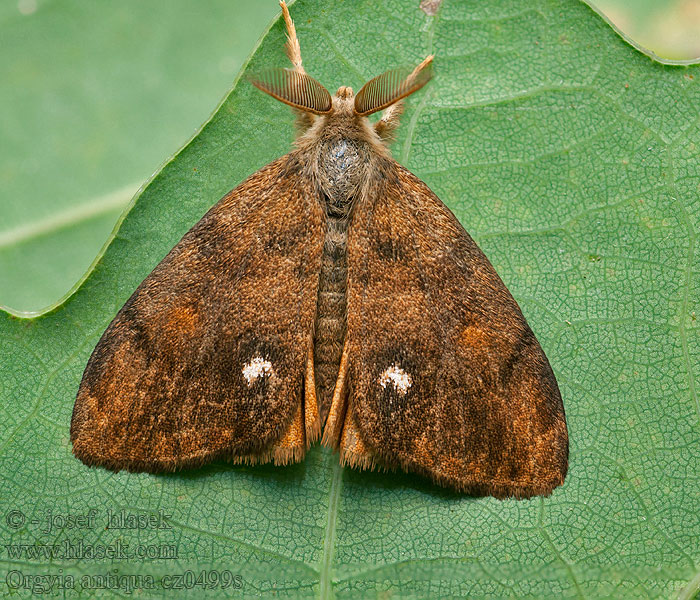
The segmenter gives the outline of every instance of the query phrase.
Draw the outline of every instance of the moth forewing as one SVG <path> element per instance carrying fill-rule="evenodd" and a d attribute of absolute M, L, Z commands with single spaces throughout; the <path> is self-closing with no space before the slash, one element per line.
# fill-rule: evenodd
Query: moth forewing
<path fill-rule="evenodd" d="M 238 462 L 286 462 L 302 458 L 308 441 L 318 436 L 311 394 L 301 413 L 303 388 L 311 344 L 323 240 L 323 214 L 318 203 L 308 201 L 315 193 L 311 180 L 303 176 L 294 155 L 287 155 L 258 171 L 220 201 L 184 237 L 140 285 L 103 334 L 86 367 L 75 404 L 71 426 L 74 453 L 84 462 L 118 470 L 161 472 L 200 465 L 222 457 Z"/>
<path fill-rule="evenodd" d="M 550 365 L 516 303 L 488 261 L 451 212 L 419 179 L 392 161 L 377 181 L 375 193 L 358 204 L 348 242 L 347 347 L 350 377 L 347 416 L 370 455 L 354 462 L 396 467 L 426 475 L 439 484 L 470 494 L 525 497 L 549 493 L 564 480 L 567 468 L 568 440 L 562 401 Z"/>

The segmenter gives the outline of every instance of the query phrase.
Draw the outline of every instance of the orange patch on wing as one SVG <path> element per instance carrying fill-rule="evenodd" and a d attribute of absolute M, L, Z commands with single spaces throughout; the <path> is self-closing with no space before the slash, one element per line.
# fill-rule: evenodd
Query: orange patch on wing
<path fill-rule="evenodd" d="M 175 306 L 168 314 L 168 325 L 175 331 L 188 335 L 194 333 L 198 326 L 199 322 L 199 314 L 193 307 L 185 305 L 185 306 L 179 305 L 181 306 Z"/>
<path fill-rule="evenodd" d="M 306 449 L 304 416 L 302 413 L 302 405 L 299 401 L 294 418 L 282 438 L 274 445 L 273 454 L 274 464 L 287 464 L 291 462 L 296 462 L 302 458 Z"/>
<path fill-rule="evenodd" d="M 439 467 L 439 471 L 442 476 L 455 479 L 459 479 L 465 469 L 461 460 L 451 456 L 445 456 L 440 460 Z M 478 466 L 476 469 L 472 464 L 471 472 L 475 474 L 479 472 Z"/>
<path fill-rule="evenodd" d="M 373 468 L 376 463 L 374 456 L 362 439 L 351 407 L 347 411 L 345 418 L 339 447 L 341 464 L 346 464 L 352 467 L 367 468 Z"/>
<path fill-rule="evenodd" d="M 487 335 L 484 334 L 483 330 L 473 326 L 466 326 L 462 331 L 460 338 L 461 344 L 467 347 L 477 349 L 482 349 L 488 346 L 490 341 Z"/>
<path fill-rule="evenodd" d="M 434 461 L 434 452 L 428 435 L 424 433 L 420 439 L 416 439 L 414 443 L 413 454 L 415 461 L 420 465 L 425 467 L 433 465 Z"/>

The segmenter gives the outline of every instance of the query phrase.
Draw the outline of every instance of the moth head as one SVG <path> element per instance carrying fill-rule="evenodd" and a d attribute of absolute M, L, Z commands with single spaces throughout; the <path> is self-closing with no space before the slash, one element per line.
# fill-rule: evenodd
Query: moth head
<path fill-rule="evenodd" d="M 342 119 L 349 118 L 356 120 L 370 115 L 381 110 L 385 111 L 380 120 L 373 125 L 375 131 L 384 141 L 392 138 L 402 112 L 402 100 L 423 87 L 432 77 L 433 55 L 428 56 L 416 67 L 403 67 L 392 69 L 368 81 L 355 96 L 351 87 L 341 86 L 333 97 L 323 85 L 305 72 L 301 62 L 300 48 L 294 25 L 284 0 L 279 0 L 287 31 L 286 52 L 294 67 L 290 69 L 276 68 L 265 70 L 250 77 L 252 84 L 277 99 L 293 107 L 297 112 L 302 129 L 307 129 L 313 125 L 319 116 L 331 116 Z"/>

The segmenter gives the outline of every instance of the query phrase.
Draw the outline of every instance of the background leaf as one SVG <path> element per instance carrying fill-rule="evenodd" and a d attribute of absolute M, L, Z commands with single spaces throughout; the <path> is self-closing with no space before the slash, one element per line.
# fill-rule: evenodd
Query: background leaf
<path fill-rule="evenodd" d="M 698 33 L 700 25 L 700 0 L 638 0 L 631 2 L 624 0 L 598 0 L 590 3 L 596 6 L 620 29 L 642 46 L 653 50 L 655 54 L 667 59 L 686 60 L 700 57 L 700 37 Z"/>
<path fill-rule="evenodd" d="M 57 310 L 31 321 L 0 314 L 0 442 L 2 571 L 27 575 L 149 575 L 157 578 L 152 589 L 140 582 L 143 597 L 171 597 L 160 576 L 224 568 L 241 577 L 242 589 L 194 589 L 196 597 L 251 597 L 274 590 L 277 597 L 365 598 L 370 597 L 654 598 L 693 597 L 699 586 L 700 412 L 697 375 L 700 364 L 697 320 L 700 267 L 697 245 L 700 208 L 700 68 L 658 64 L 631 47 L 586 5 L 572 0 L 503 1 L 444 0 L 437 17 L 427 17 L 415 4 L 297 0 L 292 9 L 308 71 L 330 88 L 359 85 L 392 65 L 415 63 L 431 51 L 436 54 L 436 80 L 410 100 L 394 155 L 427 182 L 454 211 L 486 252 L 521 306 L 550 359 L 562 390 L 571 434 L 571 467 L 566 483 L 549 498 L 526 501 L 462 498 L 404 474 L 364 473 L 339 468 L 337 457 L 316 446 L 302 463 L 287 468 L 214 466 L 175 475 L 115 474 L 85 467 L 71 456 L 68 429 L 74 397 L 85 364 L 102 331 L 133 290 L 184 233 L 227 190 L 290 147 L 293 120 L 287 108 L 241 82 L 203 129 L 144 189 L 86 283 Z M 157 559 L 65 559 L 40 557 L 47 544 L 65 544 L 121 544 L 171 556 Z M 282 25 L 276 23 L 251 59 L 250 69 L 285 64 Z M 106 529 L 107 511 L 164 516 L 170 528 Z M 84 514 L 95 509 L 95 526 L 71 526 L 66 516 Z M 11 544 L 31 544 L 38 557 L 11 555 Z M 17 580 L 17 574 L 0 578 L 0 590 L 7 593 Z M 52 531 L 45 531 L 48 512 L 55 516 Z"/>
<path fill-rule="evenodd" d="M 211 114 L 217 99 L 225 94 L 260 34 L 280 8 L 273 0 L 262 2 L 211 0 L 204 3 L 187 0 L 120 0 L 114 3 L 107 0 L 19 0 L 0 4 L 0 105 L 3 113 L 0 128 L 0 304 L 24 311 L 40 310 L 56 302 L 85 273 L 137 189 L 175 149 L 181 146 Z"/>

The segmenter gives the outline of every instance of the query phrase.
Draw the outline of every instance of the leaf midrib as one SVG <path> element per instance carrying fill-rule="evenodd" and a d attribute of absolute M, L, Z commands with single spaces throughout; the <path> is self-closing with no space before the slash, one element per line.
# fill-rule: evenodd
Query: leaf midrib
<path fill-rule="evenodd" d="M 335 549 L 338 509 L 344 468 L 340 463 L 339 456 L 335 453 L 328 455 L 333 464 L 331 477 L 327 518 L 326 527 L 326 533 L 323 545 L 323 552 L 319 569 L 320 577 L 320 596 L 321 600 L 330 600 L 334 598 L 333 585 L 333 562 L 335 555 Z"/>
<path fill-rule="evenodd" d="M 4 231 L 0 232 L 0 249 L 18 245 L 101 215 L 127 206 L 129 201 L 139 189 L 139 184 L 129 184 L 117 190 L 108 193 L 62 211 L 56 212 L 43 219 L 17 226 Z"/>

